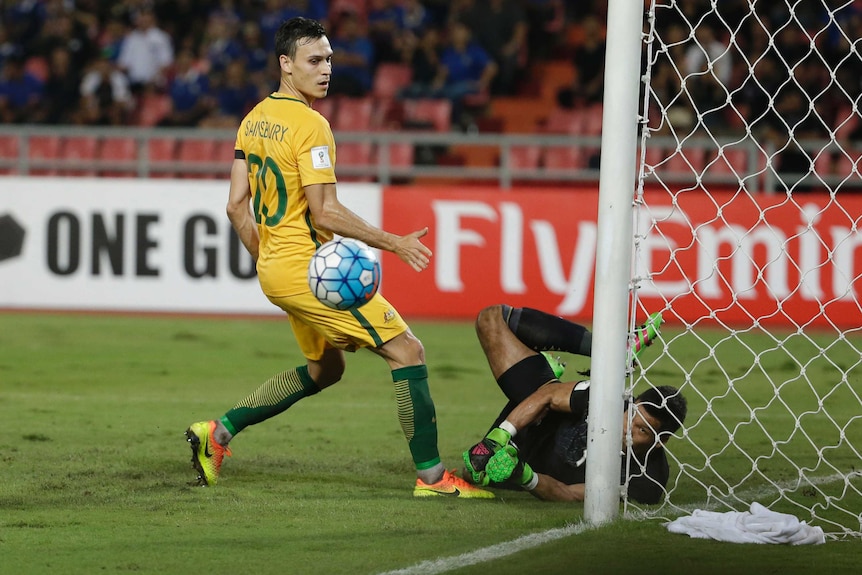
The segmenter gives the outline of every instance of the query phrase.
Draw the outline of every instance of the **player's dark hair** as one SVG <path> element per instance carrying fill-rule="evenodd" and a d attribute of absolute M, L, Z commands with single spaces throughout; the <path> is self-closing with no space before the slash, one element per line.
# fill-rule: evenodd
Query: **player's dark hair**
<path fill-rule="evenodd" d="M 685 398 L 677 388 L 667 385 L 652 387 L 636 397 L 634 401 L 645 409 L 649 415 L 657 419 L 660 424 L 660 428 L 656 430 L 658 434 L 673 433 L 679 429 L 684 421 L 687 413 L 687 402 Z"/>
<path fill-rule="evenodd" d="M 319 22 L 315 20 L 303 17 L 294 17 L 282 23 L 275 35 L 275 52 L 277 58 L 282 55 L 288 56 L 291 60 L 295 59 L 298 46 L 304 42 L 306 43 L 314 41 L 326 35 L 325 27 Z"/>

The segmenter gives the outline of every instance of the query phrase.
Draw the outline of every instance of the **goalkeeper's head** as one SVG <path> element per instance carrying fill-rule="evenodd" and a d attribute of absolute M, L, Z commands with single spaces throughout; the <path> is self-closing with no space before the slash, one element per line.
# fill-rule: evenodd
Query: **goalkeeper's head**
<path fill-rule="evenodd" d="M 685 398 L 677 388 L 667 385 L 652 387 L 642 393 L 635 398 L 635 403 L 644 409 L 659 425 L 655 431 L 659 440 L 664 443 L 669 439 L 671 435 L 679 429 L 684 422 L 687 412 L 687 402 Z"/>

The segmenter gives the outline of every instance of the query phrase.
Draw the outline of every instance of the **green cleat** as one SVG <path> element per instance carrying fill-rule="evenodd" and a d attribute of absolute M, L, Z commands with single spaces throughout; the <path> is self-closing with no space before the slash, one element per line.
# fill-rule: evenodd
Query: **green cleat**
<path fill-rule="evenodd" d="M 637 366 L 640 353 L 654 342 L 660 332 L 660 327 L 662 323 L 662 316 L 659 311 L 649 315 L 646 322 L 637 328 L 635 333 L 632 357 L 632 364 Z"/>
<path fill-rule="evenodd" d="M 560 356 L 552 356 L 550 352 L 542 351 L 541 353 L 545 358 L 552 369 L 556 378 L 561 379 L 566 367 L 566 363 L 562 361 Z"/>
<path fill-rule="evenodd" d="M 186 430 L 185 434 L 192 450 L 192 456 L 191 463 L 198 473 L 195 484 L 201 486 L 212 486 L 216 484 L 224 456 L 231 455 L 230 449 L 217 443 L 213 437 L 213 433 L 216 427 L 216 422 L 212 420 L 194 423 Z"/>

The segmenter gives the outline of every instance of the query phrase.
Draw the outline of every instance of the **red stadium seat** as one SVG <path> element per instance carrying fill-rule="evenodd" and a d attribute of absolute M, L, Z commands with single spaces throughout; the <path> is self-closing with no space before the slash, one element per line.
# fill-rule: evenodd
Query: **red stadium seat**
<path fill-rule="evenodd" d="M 402 168 L 407 167 L 412 167 L 414 163 L 415 149 L 413 144 L 408 142 L 399 142 L 393 143 L 389 146 L 389 158 L 390 166 Z"/>
<path fill-rule="evenodd" d="M 316 100 L 312 107 L 317 111 L 333 125 L 335 121 L 337 110 L 338 97 L 327 97 L 325 98 Z"/>
<path fill-rule="evenodd" d="M 187 178 L 204 179 L 214 179 L 218 175 L 213 171 L 216 167 L 215 162 L 216 141 L 208 139 L 186 139 L 180 141 L 178 150 L 177 159 L 180 163 L 185 165 L 181 170 L 181 177 Z M 184 168 L 191 168 L 187 172 Z"/>
<path fill-rule="evenodd" d="M 99 141 L 96 137 L 86 136 L 71 136 L 65 138 L 62 145 L 61 159 L 73 165 L 64 167 L 59 171 L 59 175 L 85 176 L 90 177 L 97 175 L 95 163 L 98 157 L 99 149 Z"/>
<path fill-rule="evenodd" d="M 57 175 L 56 161 L 61 157 L 61 140 L 59 136 L 34 136 L 28 139 L 29 151 L 29 157 L 32 163 L 43 161 L 48 162 L 41 167 L 30 169 L 30 174 L 35 175 Z"/>
<path fill-rule="evenodd" d="M 167 94 L 145 94 L 141 99 L 137 113 L 137 125 L 147 127 L 151 127 L 156 125 L 164 119 L 172 110 L 172 102 L 170 98 Z"/>
<path fill-rule="evenodd" d="M 99 158 L 108 163 L 118 163 L 127 164 L 120 169 L 112 168 L 113 169 L 104 168 L 100 170 L 100 174 L 107 177 L 135 177 L 137 174 L 136 162 L 137 158 L 137 143 L 134 138 L 126 137 L 108 137 L 103 140 L 100 151 Z"/>
<path fill-rule="evenodd" d="M 435 131 L 440 132 L 446 132 L 450 131 L 451 125 L 452 103 L 448 100 L 438 99 L 410 99 L 404 101 L 404 116 L 405 124 L 416 126 L 421 126 L 426 125 Z"/>
<path fill-rule="evenodd" d="M 17 173 L 17 167 L 13 164 L 17 162 L 19 155 L 19 138 L 16 136 L 4 135 L 0 137 L 0 159 L 14 165 L 9 165 L 0 167 L 0 174 L 12 174 Z"/>
<path fill-rule="evenodd" d="M 585 158 L 581 149 L 577 147 L 566 146 L 547 147 L 544 152 L 543 158 L 544 168 L 551 170 L 570 170 L 583 169 L 587 167 Z"/>
<path fill-rule="evenodd" d="M 603 117 L 603 104 L 595 104 L 584 110 L 584 133 L 588 135 L 601 135 L 602 131 Z"/>
<path fill-rule="evenodd" d="M 176 162 L 177 142 L 174 138 L 155 138 L 150 140 L 147 147 L 150 166 L 151 170 L 159 167 L 161 163 L 163 169 L 168 167 L 163 164 L 170 164 Z M 175 173 L 173 169 L 164 170 L 150 171 L 150 177 L 157 178 L 174 177 Z"/>
<path fill-rule="evenodd" d="M 585 112 L 582 110 L 575 110 L 558 107 L 553 107 L 548 114 L 541 131 L 550 134 L 582 134 L 585 130 Z"/>
<path fill-rule="evenodd" d="M 412 79 L 412 68 L 406 64 L 383 62 L 378 65 L 373 79 L 372 94 L 375 98 L 389 98 L 396 97 L 403 88 L 409 85 Z"/>
<path fill-rule="evenodd" d="M 373 148 L 371 143 L 359 142 L 347 142 L 338 145 L 336 153 L 336 169 L 339 174 L 337 179 L 347 181 L 372 181 L 373 177 L 366 175 L 355 175 L 348 173 L 343 174 L 338 168 L 366 167 L 372 165 L 373 155 Z"/>
<path fill-rule="evenodd" d="M 509 156 L 511 169 L 522 170 L 535 169 L 539 167 L 541 158 L 541 148 L 537 145 L 520 145 L 511 147 Z"/>
<path fill-rule="evenodd" d="M 373 98 L 341 98 L 338 103 L 338 113 L 332 129 L 342 131 L 370 131 L 372 123 L 372 115 L 374 107 L 374 102 Z"/>

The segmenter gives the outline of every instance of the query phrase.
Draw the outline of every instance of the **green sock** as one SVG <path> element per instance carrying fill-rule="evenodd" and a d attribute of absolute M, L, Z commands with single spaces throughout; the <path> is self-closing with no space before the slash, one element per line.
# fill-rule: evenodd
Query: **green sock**
<path fill-rule="evenodd" d="M 315 394 L 320 391 L 308 373 L 307 366 L 301 366 L 294 369 L 277 374 L 264 383 L 254 392 L 236 405 L 220 419 L 231 434 L 235 435 L 247 426 L 259 423 L 281 413 L 303 398 Z"/>
<path fill-rule="evenodd" d="M 436 415 L 433 401 L 430 394 L 427 378 L 427 368 L 424 364 L 392 370 L 392 376 L 395 387 L 398 417 L 417 470 L 426 470 L 441 464 L 437 444 L 437 436 Z"/>

